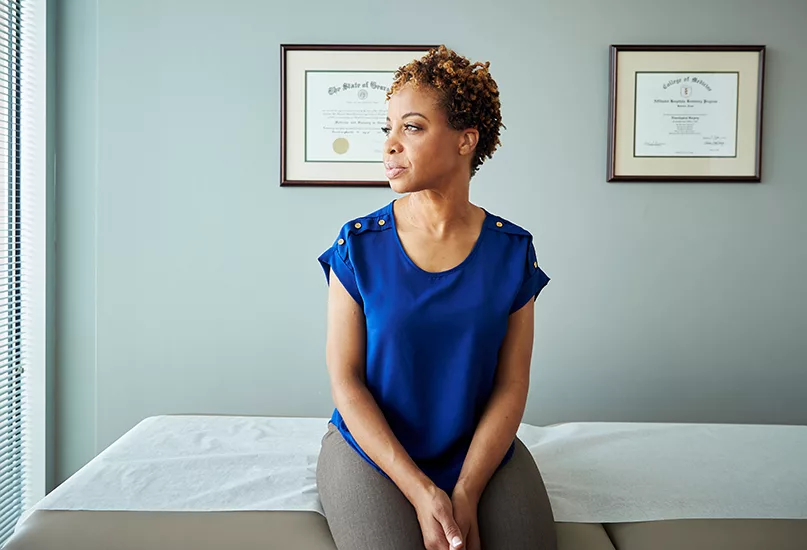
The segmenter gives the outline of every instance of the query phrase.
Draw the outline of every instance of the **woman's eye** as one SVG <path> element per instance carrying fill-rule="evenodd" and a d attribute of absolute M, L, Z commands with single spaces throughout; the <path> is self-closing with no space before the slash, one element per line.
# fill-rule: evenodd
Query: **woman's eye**
<path fill-rule="evenodd" d="M 421 128 L 415 125 L 411 124 L 405 124 L 403 127 L 405 131 L 412 132 L 416 132 L 421 130 Z M 392 129 L 386 126 L 381 128 L 381 130 L 387 137 L 391 133 Z"/>

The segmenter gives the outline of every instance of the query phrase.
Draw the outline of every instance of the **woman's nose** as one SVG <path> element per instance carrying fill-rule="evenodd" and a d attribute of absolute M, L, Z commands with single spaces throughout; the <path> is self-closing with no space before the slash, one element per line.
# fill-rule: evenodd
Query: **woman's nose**
<path fill-rule="evenodd" d="M 393 154 L 400 153 L 402 148 L 399 141 L 398 141 L 391 136 L 385 141 L 385 151 L 389 154 Z"/>

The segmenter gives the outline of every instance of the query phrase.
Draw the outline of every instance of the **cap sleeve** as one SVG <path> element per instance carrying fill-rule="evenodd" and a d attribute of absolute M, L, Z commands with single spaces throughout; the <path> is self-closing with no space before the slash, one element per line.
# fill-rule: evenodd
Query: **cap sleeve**
<path fill-rule="evenodd" d="M 521 286 L 512 306 L 510 312 L 511 314 L 517 311 L 526 305 L 531 299 L 534 301 L 549 281 L 550 279 L 542 269 L 538 265 L 535 249 L 531 237 L 527 246 L 524 272 Z"/>
<path fill-rule="evenodd" d="M 330 285 L 330 273 L 333 271 L 346 290 L 354 299 L 359 305 L 363 307 L 363 300 L 359 291 L 354 267 L 351 261 L 351 243 L 350 234 L 344 227 L 333 245 L 321 254 L 318 259 L 324 271 L 326 280 Z"/>

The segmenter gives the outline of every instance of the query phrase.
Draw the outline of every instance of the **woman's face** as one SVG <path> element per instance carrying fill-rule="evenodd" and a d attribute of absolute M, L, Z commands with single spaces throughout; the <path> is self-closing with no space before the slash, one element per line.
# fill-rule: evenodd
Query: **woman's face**
<path fill-rule="evenodd" d="M 475 130 L 461 131 L 452 129 L 442 108 L 438 105 L 436 93 L 428 87 L 406 84 L 389 99 L 384 158 L 387 177 L 393 190 L 399 194 L 443 187 L 467 171 L 465 178 L 470 178 L 470 157 L 475 141 L 472 135 L 470 144 L 467 137 L 468 133 L 474 134 Z"/>

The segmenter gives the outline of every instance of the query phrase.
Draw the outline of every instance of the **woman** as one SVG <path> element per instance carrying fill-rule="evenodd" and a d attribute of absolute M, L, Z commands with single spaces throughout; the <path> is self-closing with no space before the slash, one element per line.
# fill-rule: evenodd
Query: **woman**
<path fill-rule="evenodd" d="M 473 63 L 442 46 L 398 70 L 389 93 L 384 160 L 391 189 L 404 196 L 376 212 L 346 223 L 333 246 L 319 258 L 329 282 L 327 362 L 336 408 L 323 441 L 317 472 L 318 490 L 338 550 L 548 549 L 556 548 L 553 517 L 544 485 L 530 453 L 515 436 L 526 404 L 533 339 L 533 301 L 549 279 L 539 267 L 529 232 L 469 202 L 470 178 L 498 146 L 501 117 L 497 86 L 488 71 L 489 64 Z"/>

